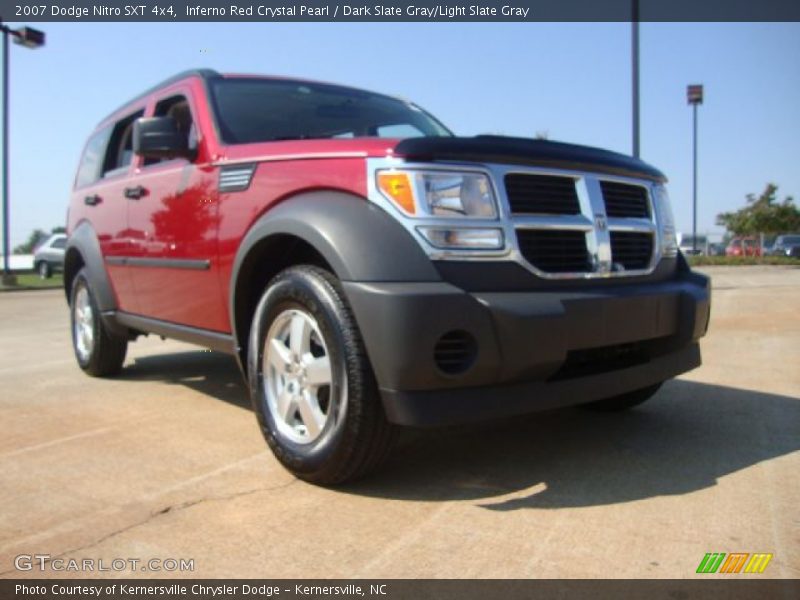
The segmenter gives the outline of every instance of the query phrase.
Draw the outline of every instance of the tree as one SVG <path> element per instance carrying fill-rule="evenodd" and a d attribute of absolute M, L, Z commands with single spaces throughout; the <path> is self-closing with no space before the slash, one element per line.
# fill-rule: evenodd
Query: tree
<path fill-rule="evenodd" d="M 29 254 L 33 253 L 38 245 L 52 234 L 67 232 L 63 226 L 58 226 L 51 229 L 51 234 L 46 233 L 45 231 L 38 228 L 31 232 L 26 242 L 17 246 L 13 250 L 13 254 Z"/>
<path fill-rule="evenodd" d="M 760 234 L 775 235 L 800 231 L 800 209 L 795 205 L 792 197 L 786 197 L 782 202 L 778 201 L 777 194 L 778 186 L 770 182 L 758 198 L 753 194 L 746 195 L 747 205 L 743 208 L 737 211 L 722 213 L 717 216 L 717 224 L 725 226 L 727 230 L 736 235 L 749 235 Z"/>

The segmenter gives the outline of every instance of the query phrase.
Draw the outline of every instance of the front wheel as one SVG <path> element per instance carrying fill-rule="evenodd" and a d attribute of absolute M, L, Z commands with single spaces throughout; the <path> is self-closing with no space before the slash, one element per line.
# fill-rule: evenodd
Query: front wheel
<path fill-rule="evenodd" d="M 663 381 L 659 383 L 627 393 L 581 405 L 587 409 L 600 412 L 618 412 L 632 408 L 643 403 L 656 394 L 663 384 Z"/>
<path fill-rule="evenodd" d="M 270 282 L 255 311 L 249 340 L 248 371 L 250 394 L 265 439 L 279 461 L 297 477 L 317 484 L 328 485 L 343 483 L 363 476 L 376 467 L 387 455 L 393 438 L 393 428 L 386 419 L 375 380 L 354 318 L 337 279 L 330 272 L 308 265 L 288 268 Z"/>
<path fill-rule="evenodd" d="M 74 279 L 71 291 L 70 306 L 73 349 L 79 366 L 89 375 L 100 377 L 117 374 L 121 369 L 126 355 L 128 341 L 127 337 L 115 333 L 109 330 L 103 322 L 86 275 L 85 269 L 81 269 Z"/>

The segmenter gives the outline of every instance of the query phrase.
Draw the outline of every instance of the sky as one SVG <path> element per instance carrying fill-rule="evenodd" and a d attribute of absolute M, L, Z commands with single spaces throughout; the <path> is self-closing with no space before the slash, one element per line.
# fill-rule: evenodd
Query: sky
<path fill-rule="evenodd" d="M 12 246 L 23 242 L 33 229 L 63 225 L 74 174 L 84 142 L 100 119 L 140 92 L 183 69 L 206 67 L 220 71 L 285 75 L 345 84 L 408 98 L 432 112 L 460 136 L 490 133 L 532 137 L 545 132 L 550 139 L 602 147 L 628 154 L 632 152 L 630 33 L 629 23 L 550 23 L 478 24 L 456 23 L 160 24 L 46 23 L 34 25 L 48 34 L 46 47 L 32 51 L 12 44 L 10 84 L 10 201 Z M 769 181 L 779 185 L 779 196 L 800 197 L 800 23 L 644 23 L 640 25 L 641 105 L 641 157 L 666 173 L 679 231 L 692 231 L 692 110 L 686 103 L 686 84 L 703 83 L 706 102 L 698 109 L 698 232 L 723 232 L 715 223 L 716 214 L 743 206 L 747 193 L 759 193 Z"/>

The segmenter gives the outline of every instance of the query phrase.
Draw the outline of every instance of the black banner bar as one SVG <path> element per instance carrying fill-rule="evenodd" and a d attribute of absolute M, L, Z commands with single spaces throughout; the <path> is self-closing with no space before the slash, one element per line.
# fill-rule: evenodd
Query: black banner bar
<path fill-rule="evenodd" d="M 0 17 L 7 22 L 259 22 L 541 22 L 631 21 L 634 0 L 508 0 L 499 2 L 487 0 L 385 0 L 305 0 L 301 1 L 243 0 L 228 2 L 221 0 L 128 0 L 128 4 L 115 0 L 0 0 Z M 796 0 L 639 0 L 639 20 L 645 22 L 684 21 L 690 22 L 731 21 L 800 21 L 800 3 Z"/>
<path fill-rule="evenodd" d="M 343 600 L 371 599 L 376 600 L 463 600 L 495 598 L 504 600 L 566 598 L 591 598 L 595 600 L 634 598 L 647 598 L 651 600 L 671 600 L 683 598 L 724 598 L 728 600 L 800 597 L 800 582 L 793 580 L 762 579 L 755 574 L 749 579 L 744 576 L 712 576 L 708 579 L 680 580 L 372 580 L 124 580 L 0 580 L 0 597 L 4 600 L 129 600 L 133 599 L 172 600 L 265 600 L 273 598 L 305 599 L 339 598 Z"/>

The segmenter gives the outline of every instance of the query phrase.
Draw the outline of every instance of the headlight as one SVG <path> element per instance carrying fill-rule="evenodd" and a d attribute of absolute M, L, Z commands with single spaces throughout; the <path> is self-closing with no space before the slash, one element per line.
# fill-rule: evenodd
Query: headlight
<path fill-rule="evenodd" d="M 661 254 L 665 257 L 675 257 L 678 251 L 678 247 L 674 219 L 672 212 L 668 194 L 664 185 L 656 185 L 653 189 L 654 193 L 653 198 L 655 212 L 661 245 Z"/>
<path fill-rule="evenodd" d="M 470 173 L 435 171 L 407 171 L 391 169 L 376 171 L 377 189 L 406 215 L 417 217 L 472 218 L 494 219 L 497 215 L 496 203 L 490 182 L 487 176 L 479 173 Z"/>

